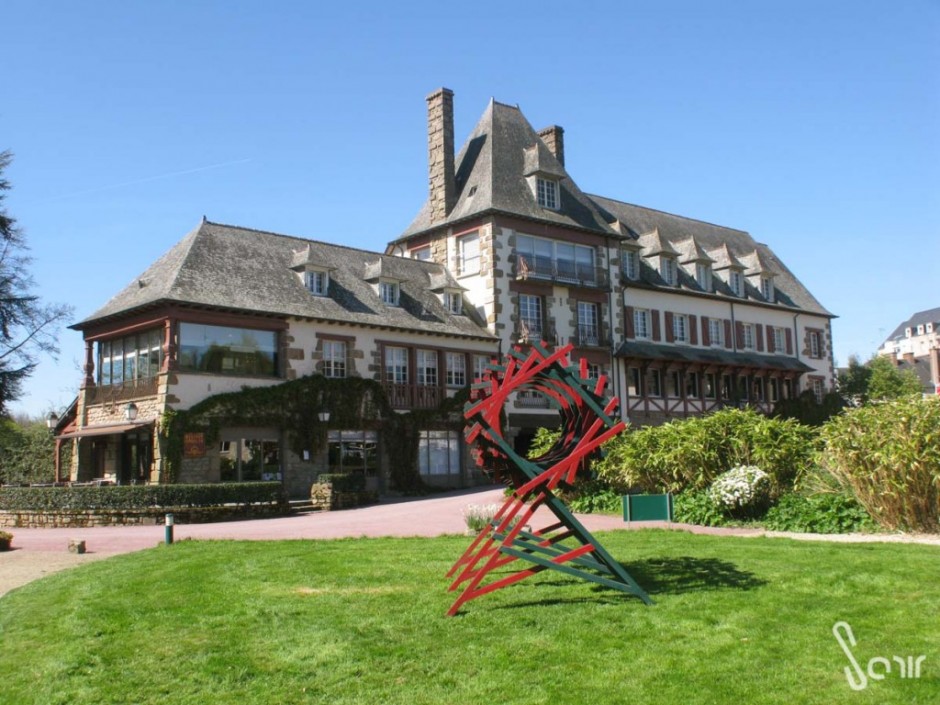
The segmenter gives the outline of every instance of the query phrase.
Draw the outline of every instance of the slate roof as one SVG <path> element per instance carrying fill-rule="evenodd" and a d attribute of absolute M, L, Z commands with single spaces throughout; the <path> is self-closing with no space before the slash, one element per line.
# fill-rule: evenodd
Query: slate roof
<path fill-rule="evenodd" d="M 457 196 L 455 206 L 444 220 L 431 222 L 428 201 L 401 236 L 389 245 L 388 252 L 395 244 L 431 229 L 491 213 L 501 213 L 608 235 L 626 245 L 642 246 L 641 255 L 656 254 L 653 250 L 684 255 L 683 262 L 712 259 L 716 270 L 732 266 L 751 274 L 759 271 L 774 275 L 777 305 L 830 317 L 834 315 L 823 307 L 766 245 L 757 243 L 747 232 L 711 224 L 582 192 L 563 166 L 559 163 L 517 106 L 510 106 L 492 100 L 455 159 Z M 524 176 L 535 172 L 560 177 L 561 208 L 557 211 L 539 206 Z M 641 282 L 650 286 L 666 286 L 655 271 L 643 261 Z M 691 277 L 680 271 L 680 289 L 702 293 Z M 746 295 L 750 302 L 764 302 L 760 292 L 747 282 Z M 734 296 L 719 279 L 715 279 L 716 295 Z"/>
<path fill-rule="evenodd" d="M 811 371 L 811 367 L 791 356 L 755 353 L 738 351 L 733 352 L 716 348 L 700 348 L 661 344 L 630 340 L 624 342 L 616 349 L 615 356 L 625 358 L 726 365 L 771 370 L 802 372 Z"/>
<path fill-rule="evenodd" d="M 643 244 L 645 234 L 656 232 L 658 241 L 671 244 L 673 248 L 682 252 L 682 247 L 690 238 L 715 261 L 713 266 L 716 270 L 732 266 L 753 271 L 758 263 L 766 272 L 774 275 L 775 305 L 831 317 L 832 316 L 773 252 L 768 246 L 757 242 L 746 232 L 594 195 L 588 196 L 605 214 L 610 221 L 619 221 L 629 234 Z M 641 279 L 635 284 L 666 287 L 658 272 L 641 260 Z M 680 291 L 701 292 L 694 278 L 680 271 Z M 743 300 L 733 295 L 723 282 L 716 278 L 714 282 L 716 296 Z M 745 286 L 748 302 L 763 302 L 763 296 L 748 282 Z M 640 254 L 651 254 L 645 251 Z"/>
<path fill-rule="evenodd" d="M 444 335 L 485 339 L 496 339 L 470 315 L 451 315 L 430 287 L 462 288 L 440 264 L 390 256 L 343 246 L 245 228 L 204 221 L 94 314 L 70 327 L 81 331 L 92 324 L 167 303 L 174 303 L 287 317 L 296 317 Z M 306 289 L 301 274 L 306 263 L 330 270 L 328 296 L 315 296 Z M 375 273 L 400 282 L 400 306 L 385 305 L 365 277 Z"/>
<path fill-rule="evenodd" d="M 619 237 L 618 233 L 608 224 L 595 205 L 577 186 L 544 143 L 518 108 L 491 100 L 486 110 L 455 159 L 457 194 L 455 205 L 445 220 L 437 222 L 430 221 L 430 208 L 427 202 L 397 242 L 434 227 L 454 223 L 495 211 Z M 560 208 L 556 210 L 540 207 L 524 176 L 535 171 L 560 178 Z"/>
<path fill-rule="evenodd" d="M 901 340 L 906 337 L 905 332 L 906 328 L 912 328 L 916 331 L 917 325 L 924 325 L 928 323 L 933 323 L 935 331 L 940 330 L 940 307 L 916 313 L 909 319 L 898 326 L 888 337 L 885 342 Z"/>

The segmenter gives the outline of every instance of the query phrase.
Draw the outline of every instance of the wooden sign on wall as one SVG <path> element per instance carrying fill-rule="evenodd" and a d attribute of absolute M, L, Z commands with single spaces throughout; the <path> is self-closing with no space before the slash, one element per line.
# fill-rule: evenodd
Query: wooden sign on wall
<path fill-rule="evenodd" d="M 200 458 L 205 456 L 205 434 L 201 432 L 189 432 L 184 434 L 183 444 L 183 455 L 187 458 Z"/>

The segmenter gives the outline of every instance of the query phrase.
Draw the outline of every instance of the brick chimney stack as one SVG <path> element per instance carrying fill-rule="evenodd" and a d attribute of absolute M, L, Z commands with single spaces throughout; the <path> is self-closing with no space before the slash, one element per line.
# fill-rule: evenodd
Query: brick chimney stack
<path fill-rule="evenodd" d="M 564 143 L 563 139 L 564 129 L 556 124 L 539 131 L 539 136 L 555 157 L 563 167 L 565 163 L 564 154 Z"/>
<path fill-rule="evenodd" d="M 453 92 L 446 88 L 440 88 L 426 98 L 428 106 L 428 146 L 430 215 L 432 223 L 444 220 L 454 207 L 456 198 L 453 105 Z"/>

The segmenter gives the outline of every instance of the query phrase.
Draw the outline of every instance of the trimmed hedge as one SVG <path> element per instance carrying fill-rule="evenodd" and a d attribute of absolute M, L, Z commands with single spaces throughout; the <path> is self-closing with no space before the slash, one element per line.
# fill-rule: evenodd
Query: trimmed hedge
<path fill-rule="evenodd" d="M 207 507 L 231 504 L 287 504 L 287 499 L 283 487 L 279 482 L 253 483 L 183 484 L 154 485 L 59 487 L 0 487 L 0 510 L 11 511 L 59 511 L 114 510 L 184 507 Z"/>
<path fill-rule="evenodd" d="M 360 474 L 346 473 L 323 473 L 317 478 L 317 482 L 323 484 L 330 484 L 334 492 L 364 492 L 366 487 L 365 476 Z"/>

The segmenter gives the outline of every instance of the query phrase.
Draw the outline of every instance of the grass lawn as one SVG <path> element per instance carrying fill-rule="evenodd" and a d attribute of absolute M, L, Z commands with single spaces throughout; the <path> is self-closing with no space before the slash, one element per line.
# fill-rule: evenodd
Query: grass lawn
<path fill-rule="evenodd" d="M 454 619 L 443 616 L 452 601 L 444 574 L 470 540 L 466 538 L 264 542 L 185 542 L 98 562 L 46 578 L 0 598 L 0 704 L 247 703 L 253 705 L 304 703 L 590 704 L 798 703 L 940 703 L 940 549 L 921 545 L 812 543 L 774 539 L 695 536 L 678 532 L 645 531 L 598 534 L 602 541 L 657 602 L 652 608 L 631 597 L 556 574 L 544 574 L 471 602 Z M 849 663 L 830 630 L 839 619 L 850 623 L 857 641 L 854 652 L 863 669 L 872 657 L 926 655 L 920 679 L 901 679 L 896 670 L 859 693 L 849 689 L 843 669 Z"/>

